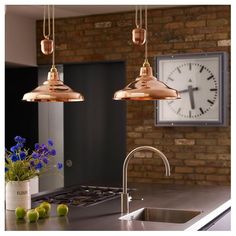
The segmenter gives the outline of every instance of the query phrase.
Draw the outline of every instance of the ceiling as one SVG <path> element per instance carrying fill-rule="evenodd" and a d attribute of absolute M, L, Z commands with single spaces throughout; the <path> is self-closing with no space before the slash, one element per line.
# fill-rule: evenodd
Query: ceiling
<path fill-rule="evenodd" d="M 132 5 L 56 5 L 55 8 L 55 18 L 73 17 L 80 16 L 90 15 L 103 14 L 121 12 L 130 11 L 134 11 L 136 6 Z M 14 14 L 27 17 L 36 20 L 43 19 L 43 12 L 44 6 L 42 5 L 6 5 L 6 14 Z M 148 5 L 148 9 L 153 8 L 158 8 L 175 7 L 172 5 Z"/>

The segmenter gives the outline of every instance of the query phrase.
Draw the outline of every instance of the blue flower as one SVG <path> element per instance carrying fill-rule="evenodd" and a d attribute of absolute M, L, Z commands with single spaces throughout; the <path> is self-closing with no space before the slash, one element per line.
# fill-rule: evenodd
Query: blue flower
<path fill-rule="evenodd" d="M 26 153 L 24 152 L 20 152 L 20 155 L 19 153 L 21 160 L 24 160 L 26 156 Z"/>
<path fill-rule="evenodd" d="M 15 136 L 14 140 L 16 141 L 14 142 L 18 142 L 16 143 L 20 142 L 21 138 L 20 136 Z"/>
<path fill-rule="evenodd" d="M 36 170 L 38 170 L 42 169 L 43 165 L 40 161 L 35 167 Z"/>
<path fill-rule="evenodd" d="M 46 164 L 48 164 L 48 160 L 45 156 L 43 159 L 43 162 Z"/>
<path fill-rule="evenodd" d="M 63 168 L 63 164 L 59 162 L 58 164 L 57 162 L 57 166 L 58 170 L 62 169 Z"/>
<path fill-rule="evenodd" d="M 25 145 L 22 143 L 17 143 L 16 146 L 17 149 L 21 148 Z"/>
<path fill-rule="evenodd" d="M 33 151 L 32 156 L 34 159 L 38 159 L 40 155 L 38 153 L 34 152 Z"/>
<path fill-rule="evenodd" d="M 40 146 L 37 142 L 34 146 L 37 151 L 40 147 Z"/>
<path fill-rule="evenodd" d="M 48 139 L 48 142 L 49 146 L 53 146 L 53 141 L 50 139 Z"/>
<path fill-rule="evenodd" d="M 15 142 L 20 143 L 25 143 L 26 141 L 26 139 L 19 136 L 17 136 L 14 138 Z"/>
<path fill-rule="evenodd" d="M 11 152 L 13 152 L 17 151 L 18 147 L 17 149 L 17 146 L 12 146 L 10 149 Z"/>
<path fill-rule="evenodd" d="M 9 170 L 6 166 L 5 168 L 5 172 L 7 172 Z"/>
<path fill-rule="evenodd" d="M 26 141 L 25 137 L 24 139 L 23 137 L 21 140 L 21 143 L 25 143 Z"/>
<path fill-rule="evenodd" d="M 56 150 L 54 149 L 53 148 L 50 152 L 51 155 L 54 156 L 56 155 Z"/>
<path fill-rule="evenodd" d="M 11 157 L 11 159 L 14 163 L 15 162 L 20 159 L 16 156 L 18 155 L 13 154 Z"/>

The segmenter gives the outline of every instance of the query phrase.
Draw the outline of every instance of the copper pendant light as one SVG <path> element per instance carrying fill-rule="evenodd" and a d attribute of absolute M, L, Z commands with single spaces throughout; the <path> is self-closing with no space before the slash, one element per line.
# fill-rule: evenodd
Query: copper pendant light
<path fill-rule="evenodd" d="M 160 81 L 155 77 L 154 77 L 152 72 L 152 68 L 149 63 L 147 57 L 147 40 L 146 38 L 145 49 L 145 59 L 143 65 L 140 69 L 140 75 L 134 81 L 127 85 L 124 89 L 117 91 L 114 95 L 113 99 L 116 100 L 142 100 L 140 101 L 147 100 L 158 100 L 179 99 L 180 97 L 178 91 L 169 87 L 164 83 Z M 145 21 L 146 35 L 147 33 L 147 7 L 145 7 Z"/>
<path fill-rule="evenodd" d="M 48 71 L 48 76 L 47 81 L 44 82 L 43 85 L 39 86 L 32 91 L 24 95 L 23 98 L 24 101 L 33 102 L 71 102 L 84 101 L 84 96 L 79 93 L 73 91 L 70 87 L 66 85 L 60 80 L 59 75 L 55 66 L 55 50 L 53 50 L 52 57 L 52 66 L 49 72 Z M 54 19 L 54 6 L 52 6 L 52 15 L 53 37 L 53 48 L 55 48 L 55 35 L 54 24 L 55 26 Z"/>

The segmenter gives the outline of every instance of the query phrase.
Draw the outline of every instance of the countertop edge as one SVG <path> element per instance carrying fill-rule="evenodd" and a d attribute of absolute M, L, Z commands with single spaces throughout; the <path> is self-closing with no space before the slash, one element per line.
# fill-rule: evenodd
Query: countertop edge
<path fill-rule="evenodd" d="M 204 226 L 218 216 L 226 210 L 231 207 L 231 199 L 221 205 L 204 217 L 189 227 L 184 230 L 187 231 L 196 231 L 203 227 Z"/>

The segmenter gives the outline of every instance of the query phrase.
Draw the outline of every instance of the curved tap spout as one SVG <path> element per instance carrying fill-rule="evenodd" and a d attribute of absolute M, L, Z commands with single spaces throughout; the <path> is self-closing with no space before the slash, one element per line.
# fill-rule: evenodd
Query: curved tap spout
<path fill-rule="evenodd" d="M 132 150 L 126 157 L 124 161 L 123 168 L 123 192 L 121 195 L 121 212 L 124 213 L 128 213 L 129 211 L 129 195 L 127 192 L 127 175 L 128 165 L 130 160 L 133 156 L 133 154 L 139 151 L 146 150 L 148 150 L 158 154 L 162 159 L 164 163 L 165 167 L 166 176 L 170 176 L 170 166 L 167 157 L 159 150 L 151 146 L 141 146 Z"/>

